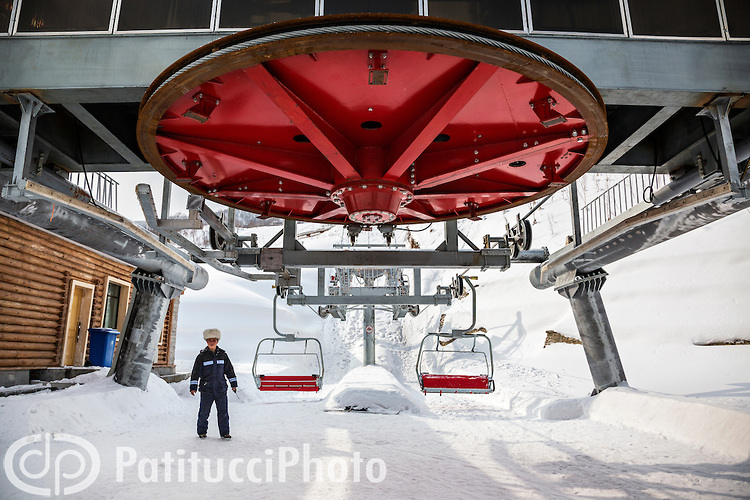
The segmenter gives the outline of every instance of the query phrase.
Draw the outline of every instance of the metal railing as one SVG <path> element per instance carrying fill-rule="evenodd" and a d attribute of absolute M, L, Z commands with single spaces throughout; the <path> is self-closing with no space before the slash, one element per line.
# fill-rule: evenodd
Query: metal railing
<path fill-rule="evenodd" d="M 654 176 L 650 174 L 631 174 L 623 179 L 583 207 L 580 212 L 582 234 L 587 234 L 617 216 L 643 201 L 650 201 L 653 192 L 670 182 L 669 174 L 658 174 Z"/>
<path fill-rule="evenodd" d="M 111 177 L 102 172 L 93 172 L 88 175 L 88 183 L 86 174 L 79 172 L 70 173 L 69 181 L 85 190 L 96 202 L 114 211 L 117 211 L 117 194 L 119 183 Z"/>

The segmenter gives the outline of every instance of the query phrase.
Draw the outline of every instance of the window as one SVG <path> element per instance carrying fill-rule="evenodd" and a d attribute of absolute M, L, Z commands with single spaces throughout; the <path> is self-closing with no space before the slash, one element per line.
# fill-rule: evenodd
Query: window
<path fill-rule="evenodd" d="M 734 38 L 750 38 L 750 23 L 747 22 L 750 17 L 750 3 L 746 0 L 724 0 L 725 9 L 730 36 Z"/>
<path fill-rule="evenodd" d="M 129 299 L 130 283 L 112 277 L 108 277 L 105 286 L 104 309 L 102 323 L 102 328 L 111 328 L 119 330 L 123 327 Z"/>
<path fill-rule="evenodd" d="M 721 37 L 721 33 L 717 8 L 715 0 L 629 0 L 629 4 L 633 35 L 675 36 L 692 37 Z M 737 21 L 745 21 L 741 18 Z"/>
<path fill-rule="evenodd" d="M 118 30 L 122 31 L 145 30 L 192 29 L 209 29 L 211 20 L 212 0 L 122 0 L 118 26 Z"/>
<path fill-rule="evenodd" d="M 248 28 L 276 22 L 313 16 L 315 4 L 314 0 L 221 0 L 220 28 Z"/>
<path fill-rule="evenodd" d="M 78 0 L 74 2 L 63 0 L 24 0 L 21 5 L 17 32 L 60 32 L 83 31 L 109 31 L 113 3 L 101 0 Z"/>
<path fill-rule="evenodd" d="M 108 287 L 105 303 L 104 316 L 102 324 L 103 328 L 111 328 L 116 329 L 118 320 L 119 305 L 121 292 L 121 287 L 111 282 Z"/>
<path fill-rule="evenodd" d="M 534 31 L 624 34 L 619 0 L 581 0 L 571 1 L 549 0 L 531 0 L 531 16 Z"/>
<path fill-rule="evenodd" d="M 523 30 L 523 25 L 521 9 L 521 2 L 517 0 L 430 0 L 428 4 L 428 14 L 432 16 L 469 22 L 494 28 L 510 30 Z"/>
<path fill-rule="evenodd" d="M 9 32 L 9 28 L 11 15 L 13 4 L 13 0 L 0 0 L 0 34 L 4 34 Z"/>
<path fill-rule="evenodd" d="M 377 13 L 420 14 L 417 0 L 380 0 L 376 2 L 364 0 L 325 0 L 324 5 L 324 14 L 331 14 L 360 13 Z"/>

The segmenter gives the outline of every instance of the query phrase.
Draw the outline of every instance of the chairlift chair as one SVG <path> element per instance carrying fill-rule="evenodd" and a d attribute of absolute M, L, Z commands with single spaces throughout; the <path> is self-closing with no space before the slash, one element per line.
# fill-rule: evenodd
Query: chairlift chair
<path fill-rule="evenodd" d="M 467 330 L 454 330 L 450 333 L 428 333 L 421 342 L 417 362 L 416 370 L 421 390 L 425 393 L 449 393 L 488 394 L 494 391 L 494 367 L 491 341 L 485 334 L 472 332 L 476 321 L 476 289 L 467 276 L 457 275 L 450 288 L 453 294 L 457 298 L 463 295 L 464 289 L 463 285 L 464 281 L 469 285 L 472 293 L 472 324 Z M 443 373 L 428 373 L 424 356 L 426 352 L 464 354 L 482 360 L 485 368 L 482 373 L 472 375 Z M 471 349 L 459 349 L 448 346 L 460 339 L 471 339 Z M 479 338 L 487 347 L 482 350 L 477 350 L 477 342 Z M 434 348 L 430 348 L 427 342 L 431 338 L 435 339 Z"/>
<path fill-rule="evenodd" d="M 317 338 L 297 337 L 292 334 L 281 334 L 276 327 L 276 302 L 279 295 L 275 295 L 273 303 L 273 327 L 278 337 L 265 338 L 260 341 L 257 347 L 252 370 L 253 375 L 257 388 L 261 391 L 279 391 L 318 392 L 322 387 L 324 368 L 322 354 L 322 346 Z M 259 361 L 265 357 L 289 360 L 294 359 L 312 361 L 314 365 L 311 370 L 304 372 L 298 369 L 298 373 L 289 374 L 284 371 L 271 373 L 267 372 L 267 367 L 259 367 Z M 304 350 L 300 352 L 276 352 L 277 342 L 281 345 L 288 343 L 304 343 Z M 270 345 L 270 349 L 265 347 Z"/>
<path fill-rule="evenodd" d="M 285 391 L 316 392 L 320 390 L 322 386 L 323 373 L 322 350 L 320 342 L 314 338 L 304 338 L 287 335 L 279 338 L 265 338 L 258 344 L 252 370 L 257 388 L 261 391 Z M 274 373 L 259 373 L 258 361 L 265 357 L 286 358 L 291 360 L 295 358 L 310 358 L 315 362 L 315 373 L 284 374 Z M 304 352 L 275 352 L 277 342 L 281 343 L 290 342 L 297 343 L 304 342 Z M 270 343 L 270 350 L 263 349 L 265 344 L 267 347 Z"/>
<path fill-rule="evenodd" d="M 488 394 L 494 391 L 495 387 L 493 378 L 494 372 L 491 341 L 486 335 L 478 333 L 429 333 L 423 338 L 420 348 L 417 364 L 417 374 L 421 390 L 425 393 L 449 393 Z M 465 374 L 429 373 L 425 365 L 425 355 L 429 352 L 456 354 L 467 354 L 482 360 L 486 369 L 482 373 L 470 375 Z M 472 344 L 470 350 L 454 349 L 446 347 L 458 339 L 472 339 Z M 477 339 L 481 339 L 487 346 L 487 350 L 477 350 Z M 435 339 L 434 348 L 429 347 L 428 339 Z"/>

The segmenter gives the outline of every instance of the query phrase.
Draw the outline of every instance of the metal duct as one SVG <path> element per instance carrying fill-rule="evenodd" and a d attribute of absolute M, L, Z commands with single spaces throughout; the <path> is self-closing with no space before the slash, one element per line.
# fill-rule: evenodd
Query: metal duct
<path fill-rule="evenodd" d="M 111 221 L 104 221 L 71 208 L 63 204 L 41 199 L 34 199 L 27 202 L 14 202 L 0 197 L 0 211 L 27 223 L 41 228 L 117 259 L 148 272 L 161 274 L 168 281 L 179 286 L 186 286 L 194 290 L 202 289 L 208 282 L 207 272 L 170 248 L 160 243 L 156 237 L 137 227 L 131 222 L 117 214 L 100 210 L 111 217 Z M 0 186 L 10 181 L 11 172 L 0 172 Z M 122 228 L 126 226 L 132 229 L 129 234 Z"/>
<path fill-rule="evenodd" d="M 687 172 L 681 176 L 675 179 L 655 192 L 651 201 L 654 206 L 660 206 L 685 193 L 701 184 L 705 180 L 701 175 L 699 170 L 696 168 Z"/>

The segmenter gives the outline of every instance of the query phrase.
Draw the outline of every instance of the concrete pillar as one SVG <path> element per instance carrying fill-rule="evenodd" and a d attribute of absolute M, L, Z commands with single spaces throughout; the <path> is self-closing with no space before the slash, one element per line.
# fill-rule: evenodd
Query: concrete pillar
<path fill-rule="evenodd" d="M 125 386 L 137 387 L 142 390 L 146 390 L 153 363 L 156 356 L 160 337 L 170 300 L 180 295 L 182 288 L 167 283 L 161 276 L 137 270 L 132 276 L 134 290 L 129 311 L 120 338 L 115 364 L 113 368 L 115 382 Z"/>
<path fill-rule="evenodd" d="M 370 365 L 375 365 L 375 307 L 372 305 L 366 305 L 364 308 L 364 364 L 365 366 Z"/>
<path fill-rule="evenodd" d="M 626 381 L 624 370 L 619 355 L 600 292 L 601 288 L 606 280 L 606 274 L 602 269 L 588 274 L 576 275 L 574 279 L 556 288 L 561 295 L 569 299 L 595 386 L 595 394 Z"/>

